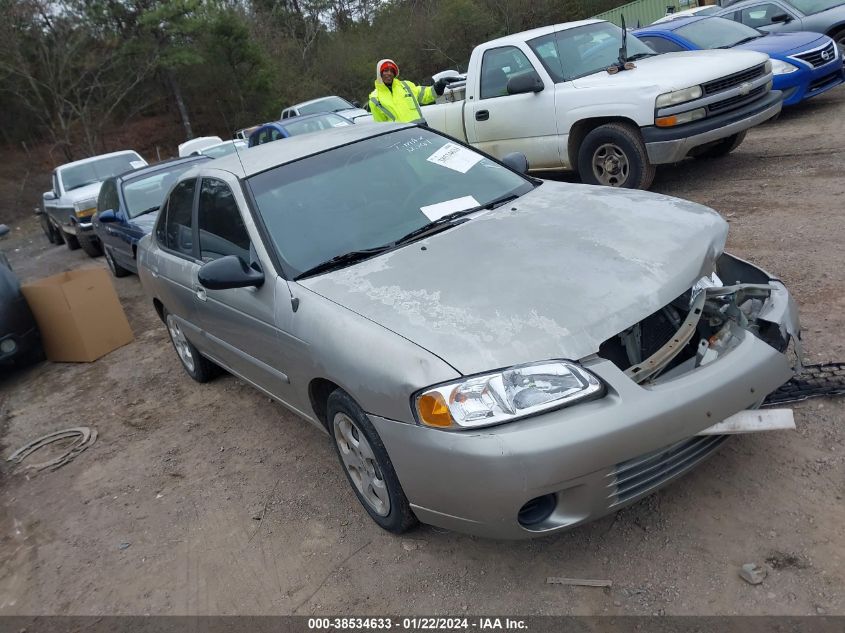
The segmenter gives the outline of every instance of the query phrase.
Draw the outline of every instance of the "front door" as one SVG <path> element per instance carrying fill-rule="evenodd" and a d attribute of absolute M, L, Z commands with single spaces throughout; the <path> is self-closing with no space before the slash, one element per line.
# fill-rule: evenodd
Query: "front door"
<path fill-rule="evenodd" d="M 479 91 L 465 106 L 466 128 L 474 130 L 474 138 L 470 139 L 473 145 L 501 159 L 508 153 L 517 151 L 525 154 L 531 168 L 560 168 L 561 160 L 558 144 L 554 85 L 543 68 L 529 60 L 529 53 L 515 46 L 506 46 L 485 51 L 482 58 Z M 510 78 L 534 72 L 544 82 L 544 89 L 538 93 L 508 94 L 507 85 Z"/>

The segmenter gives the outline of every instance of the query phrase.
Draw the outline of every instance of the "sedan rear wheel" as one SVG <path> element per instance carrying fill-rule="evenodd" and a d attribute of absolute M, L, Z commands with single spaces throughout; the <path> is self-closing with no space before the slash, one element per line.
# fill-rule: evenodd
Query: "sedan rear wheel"
<path fill-rule="evenodd" d="M 365 413 L 349 395 L 338 389 L 328 397 L 327 411 L 331 434 L 335 441 L 335 448 L 348 480 L 360 502 L 371 517 L 381 528 L 393 533 L 402 533 L 414 527 L 418 522 L 412 511 L 381 439 Z"/>
<path fill-rule="evenodd" d="M 165 321 L 171 340 L 184 369 L 193 380 L 202 383 L 207 382 L 219 373 L 219 367 L 201 355 L 195 346 L 185 336 L 179 323 L 172 314 L 165 312 Z"/>

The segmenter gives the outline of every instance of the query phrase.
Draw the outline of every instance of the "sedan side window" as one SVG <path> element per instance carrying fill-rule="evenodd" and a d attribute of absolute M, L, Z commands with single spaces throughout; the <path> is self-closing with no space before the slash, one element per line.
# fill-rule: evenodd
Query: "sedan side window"
<path fill-rule="evenodd" d="M 192 213 L 194 197 L 196 186 L 196 178 L 180 182 L 173 190 L 169 198 L 165 228 L 165 247 L 179 253 L 193 258 L 192 219 Z"/>
<path fill-rule="evenodd" d="M 685 50 L 685 49 L 673 41 L 663 37 L 655 36 L 637 36 L 639 40 L 643 42 L 653 49 L 657 53 L 677 52 Z"/>
<path fill-rule="evenodd" d="M 226 183 L 218 179 L 204 178 L 201 185 L 198 212 L 200 254 L 203 261 L 209 261 L 233 254 L 248 264 L 250 257 L 250 239 L 232 191 Z"/>
<path fill-rule="evenodd" d="M 493 98 L 507 95 L 507 83 L 512 77 L 536 71 L 522 50 L 512 46 L 486 50 L 482 59 L 480 94 L 481 99 Z"/>
<path fill-rule="evenodd" d="M 98 213 L 107 210 L 113 210 L 116 214 L 119 210 L 119 203 L 117 193 L 117 187 L 114 179 L 108 179 L 103 183 L 98 198 L 97 209 Z"/>
<path fill-rule="evenodd" d="M 767 3 L 746 8 L 740 11 L 740 21 L 744 24 L 753 28 L 757 28 L 767 26 L 773 24 L 771 17 L 784 14 L 784 9 L 775 4 Z"/>

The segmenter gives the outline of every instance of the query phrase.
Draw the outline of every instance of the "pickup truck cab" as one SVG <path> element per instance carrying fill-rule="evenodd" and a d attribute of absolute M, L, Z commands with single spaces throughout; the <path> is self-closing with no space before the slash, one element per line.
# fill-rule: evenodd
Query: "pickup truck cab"
<path fill-rule="evenodd" d="M 729 153 L 743 141 L 746 130 L 780 113 L 782 93 L 772 90 L 772 70 L 767 55 L 751 51 L 694 51 L 659 55 L 628 33 L 623 50 L 623 30 L 607 21 L 587 20 L 539 28 L 484 43 L 473 49 L 465 83 L 455 82 L 445 91 L 445 103 L 424 107 L 423 113 L 429 126 L 473 145 L 501 159 L 510 152 L 524 152 L 533 171 L 574 169 L 585 183 L 647 189 L 655 174 L 655 165 L 681 161 L 688 156 L 713 157 Z"/>
<path fill-rule="evenodd" d="M 76 250 L 82 245 L 91 256 L 98 254 L 99 244 L 87 238 L 91 233 L 91 217 L 96 210 L 97 199 L 102 182 L 108 178 L 148 164 L 136 151 L 127 150 L 96 156 L 65 164 L 55 168 L 52 174 L 52 190 L 43 194 L 43 212 L 52 231 L 45 230 L 49 239 L 55 243 L 65 242 L 70 250 Z"/>

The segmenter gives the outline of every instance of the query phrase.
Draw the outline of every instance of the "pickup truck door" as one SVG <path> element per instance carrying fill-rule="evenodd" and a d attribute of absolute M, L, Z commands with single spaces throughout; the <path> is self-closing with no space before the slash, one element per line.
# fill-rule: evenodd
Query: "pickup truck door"
<path fill-rule="evenodd" d="M 500 159 L 510 152 L 518 151 L 525 154 L 532 169 L 561 168 L 561 162 L 555 106 L 555 91 L 553 83 L 530 49 L 509 45 L 485 50 L 481 59 L 480 72 L 474 94 L 469 96 L 465 107 L 466 127 L 470 143 Z M 507 85 L 510 78 L 534 72 L 543 80 L 544 90 L 535 93 L 508 94 Z"/>

